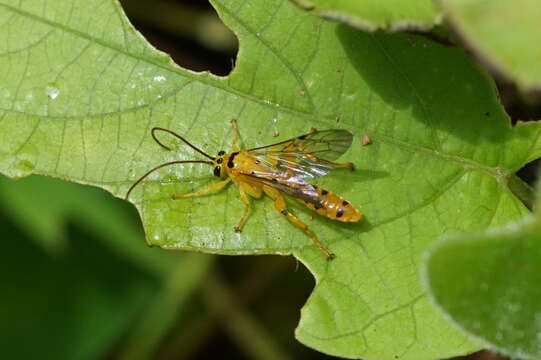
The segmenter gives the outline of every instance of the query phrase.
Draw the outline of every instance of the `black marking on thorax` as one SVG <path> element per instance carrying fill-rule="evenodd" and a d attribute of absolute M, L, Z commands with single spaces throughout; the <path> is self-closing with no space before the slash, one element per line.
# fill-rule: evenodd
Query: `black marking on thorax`
<path fill-rule="evenodd" d="M 234 163 L 234 158 L 240 153 L 238 152 L 233 152 L 230 156 L 227 163 L 228 168 L 233 168 L 235 166 Z"/>

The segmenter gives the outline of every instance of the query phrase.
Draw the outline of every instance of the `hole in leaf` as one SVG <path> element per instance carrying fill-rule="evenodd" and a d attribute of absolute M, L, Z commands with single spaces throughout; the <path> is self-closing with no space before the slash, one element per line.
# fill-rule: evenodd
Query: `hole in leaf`
<path fill-rule="evenodd" d="M 237 38 L 224 24 L 208 1 L 194 0 L 158 0 L 152 1 L 130 0 L 120 0 L 125 12 L 131 22 L 153 46 L 170 55 L 177 64 L 193 71 L 208 71 L 216 75 L 223 76 L 228 75 L 231 71 L 235 62 L 238 46 Z"/>
<path fill-rule="evenodd" d="M 495 80 L 498 90 L 501 103 L 511 120 L 511 123 L 515 126 L 518 121 L 536 121 L 541 118 L 541 101 L 537 99 L 525 97 L 521 92 L 516 85 L 496 75 Z M 541 166 L 541 159 L 537 159 L 527 164 L 517 172 L 517 176 L 532 187 L 535 187 L 539 177 Z M 484 114 L 488 118 L 492 115 L 489 113 Z"/>
<path fill-rule="evenodd" d="M 516 173 L 520 178 L 531 186 L 535 188 L 539 172 L 541 168 L 541 159 L 537 159 L 527 164 Z"/>
<path fill-rule="evenodd" d="M 499 92 L 501 102 L 514 125 L 518 121 L 529 121 L 541 119 L 541 99 L 529 98 L 524 96 L 514 84 L 502 79 L 497 78 L 495 79 Z"/>

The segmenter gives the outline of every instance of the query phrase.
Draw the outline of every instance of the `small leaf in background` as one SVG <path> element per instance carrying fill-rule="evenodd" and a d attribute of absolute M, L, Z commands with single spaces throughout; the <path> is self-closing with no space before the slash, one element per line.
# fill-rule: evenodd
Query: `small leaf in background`
<path fill-rule="evenodd" d="M 432 0 L 395 0 L 391 1 L 369 0 L 360 1 L 358 0 L 291 0 L 292 2 L 325 18 L 343 22 L 365 31 L 386 30 L 396 31 L 403 30 L 429 30 L 440 22 L 440 15 Z"/>
<path fill-rule="evenodd" d="M 515 358 L 524 359 L 541 359 L 541 268 L 541 224 L 530 216 L 520 221 L 501 228 L 478 233 L 464 234 L 438 242 L 427 254 L 424 270 L 425 284 L 431 297 L 437 306 L 457 326 L 481 341 L 489 348 Z"/>
<path fill-rule="evenodd" d="M 539 65 L 541 57 L 541 28 L 539 20 L 541 15 L 541 2 L 537 0 L 518 0 L 514 1 L 500 0 L 439 0 L 438 3 L 448 24 L 461 38 L 464 42 L 482 62 L 497 73 L 501 74 L 518 85 L 524 91 L 532 90 L 541 91 L 541 69 Z"/>

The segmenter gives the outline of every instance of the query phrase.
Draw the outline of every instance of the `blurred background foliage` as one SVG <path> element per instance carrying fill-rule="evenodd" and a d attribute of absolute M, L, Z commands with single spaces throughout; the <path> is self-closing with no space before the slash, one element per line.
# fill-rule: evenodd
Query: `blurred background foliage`
<path fill-rule="evenodd" d="M 291 257 L 267 256 L 232 257 L 167 251 L 150 248 L 145 243 L 142 227 L 134 207 L 99 189 L 32 175 L 17 182 L 0 176 L 0 225 L 4 240 L 0 263 L 0 275 L 4 290 L 0 302 L 0 345 L 5 359 L 120 359 L 124 360 L 165 359 L 206 359 L 216 357 L 242 359 L 323 359 L 329 357 L 303 346 L 294 339 L 293 333 L 300 316 L 300 309 L 314 287 L 314 280 L 305 268 Z M 121 0 L 123 7 L 134 25 L 157 48 L 169 54 L 180 66 L 197 71 L 209 71 L 217 75 L 226 76 L 233 68 L 237 47 L 237 39 L 223 24 L 207 1 L 190 0 Z M 503 103 L 513 119 L 541 118 L 540 106 L 523 101 L 513 85 L 500 81 L 499 86 Z M 459 359 L 494 360 L 503 358 L 495 354 L 484 351 Z M 530 183 L 534 182 L 535 164 L 518 173 Z"/>

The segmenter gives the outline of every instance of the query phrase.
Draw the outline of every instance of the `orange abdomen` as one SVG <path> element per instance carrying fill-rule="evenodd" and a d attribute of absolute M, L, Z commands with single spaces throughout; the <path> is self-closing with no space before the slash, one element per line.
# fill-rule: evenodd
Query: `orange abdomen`
<path fill-rule="evenodd" d="M 331 219 L 346 222 L 356 222 L 362 219 L 363 216 L 361 212 L 356 209 L 353 205 L 343 198 L 333 193 L 313 185 L 319 195 L 317 203 L 307 202 L 297 198 L 297 200 L 312 210 Z"/>

